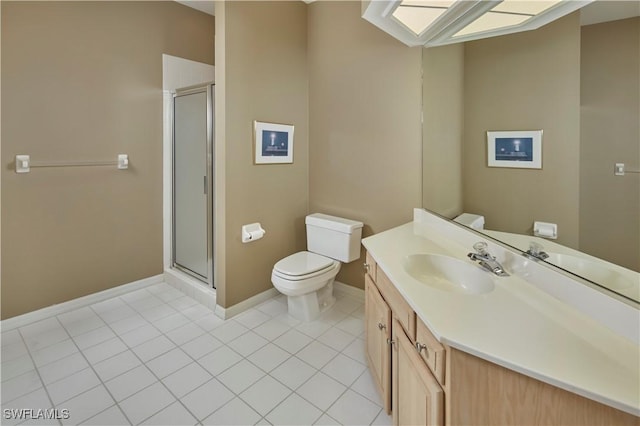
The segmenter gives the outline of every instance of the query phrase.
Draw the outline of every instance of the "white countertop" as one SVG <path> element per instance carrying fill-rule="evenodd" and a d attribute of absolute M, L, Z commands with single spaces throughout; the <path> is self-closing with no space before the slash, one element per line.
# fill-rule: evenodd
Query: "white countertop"
<path fill-rule="evenodd" d="M 486 272 L 494 279 L 495 289 L 487 294 L 470 295 L 445 291 L 430 286 L 415 279 L 404 270 L 403 259 L 410 254 L 429 253 L 447 255 L 474 264 L 465 255 L 473 249 L 446 236 L 436 227 L 424 223 L 412 222 L 363 239 L 363 244 L 384 272 L 393 282 L 419 317 L 442 343 L 558 387 L 636 415 L 640 416 L 640 348 L 637 343 L 614 332 L 609 328 L 523 279 L 526 270 L 515 273 L 505 266 L 511 277 L 498 277 Z M 478 240 L 482 237 L 472 236 Z"/>

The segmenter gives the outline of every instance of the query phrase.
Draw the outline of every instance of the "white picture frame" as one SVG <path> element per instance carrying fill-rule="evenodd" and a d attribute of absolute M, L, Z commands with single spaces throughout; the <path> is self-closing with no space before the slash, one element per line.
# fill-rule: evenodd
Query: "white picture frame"
<path fill-rule="evenodd" d="M 534 130 L 530 131 L 487 131 L 487 163 L 488 167 L 525 168 L 532 169 L 542 169 L 542 130 Z"/>
<path fill-rule="evenodd" d="M 254 158 L 255 164 L 280 164 L 293 163 L 293 146 L 294 126 L 290 125 L 264 122 L 254 121 Z"/>

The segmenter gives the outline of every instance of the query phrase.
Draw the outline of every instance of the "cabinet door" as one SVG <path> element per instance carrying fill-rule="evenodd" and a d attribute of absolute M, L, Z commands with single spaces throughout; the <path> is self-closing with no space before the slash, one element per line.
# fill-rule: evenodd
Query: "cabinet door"
<path fill-rule="evenodd" d="M 444 393 L 437 381 L 405 334 L 398 322 L 394 319 L 392 327 L 393 333 L 393 348 L 392 352 L 393 364 L 393 415 L 394 425 L 444 425 Z"/>
<path fill-rule="evenodd" d="M 390 381 L 390 363 L 391 363 L 389 342 L 391 335 L 391 311 L 378 291 L 370 277 L 366 274 L 365 279 L 365 322 L 366 344 L 366 353 L 370 369 L 376 383 L 381 394 L 386 412 L 390 414 L 391 408 Z"/>

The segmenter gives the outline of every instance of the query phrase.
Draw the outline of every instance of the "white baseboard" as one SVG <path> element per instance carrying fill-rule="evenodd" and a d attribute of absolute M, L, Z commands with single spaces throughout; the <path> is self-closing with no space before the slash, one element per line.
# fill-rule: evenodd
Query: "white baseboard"
<path fill-rule="evenodd" d="M 270 289 L 249 298 L 237 304 L 227 308 L 225 308 L 219 305 L 216 305 L 214 314 L 222 319 L 228 319 L 264 302 L 279 294 L 279 292 L 274 288 L 270 288 Z"/>
<path fill-rule="evenodd" d="M 133 291 L 164 282 L 164 275 L 160 274 L 115 287 L 85 296 L 74 299 L 4 320 L 0 321 L 0 325 L 3 332 L 21 327 L 47 318 L 90 305 Z"/>
<path fill-rule="evenodd" d="M 222 319 L 228 319 L 241 313 L 257 305 L 278 295 L 280 293 L 274 288 L 267 290 L 228 308 L 225 308 L 216 304 L 214 313 Z M 334 291 L 360 300 L 364 300 L 364 290 L 336 281 L 334 281 Z"/>
<path fill-rule="evenodd" d="M 87 306 L 133 291 L 164 282 L 169 284 L 213 310 L 215 315 L 223 319 L 231 318 L 280 294 L 275 288 L 271 288 L 239 303 L 230 307 L 226 308 L 216 304 L 216 295 L 215 290 L 210 288 L 185 274 L 168 268 L 165 273 L 136 281 L 41 309 L 0 321 L 0 327 L 3 332 L 18 328 L 44 319 Z M 333 290 L 349 296 L 364 299 L 364 290 L 335 281 Z"/>
<path fill-rule="evenodd" d="M 334 281 L 334 290 L 349 296 L 364 300 L 364 290 L 353 286 L 342 283 L 343 282 Z"/>
<path fill-rule="evenodd" d="M 176 269 L 165 269 L 165 275 L 164 273 L 165 282 L 202 304 L 213 310 L 216 308 L 216 290 L 190 276 Z"/>

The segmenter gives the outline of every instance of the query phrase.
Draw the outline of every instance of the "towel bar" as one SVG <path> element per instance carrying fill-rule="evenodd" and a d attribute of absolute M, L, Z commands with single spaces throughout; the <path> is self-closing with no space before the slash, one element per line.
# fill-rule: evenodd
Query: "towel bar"
<path fill-rule="evenodd" d="M 79 161 L 57 162 L 31 162 L 30 155 L 15 155 L 15 169 L 16 173 L 29 173 L 31 168 L 44 167 L 67 167 L 90 166 L 111 166 L 115 165 L 120 170 L 128 169 L 129 163 L 128 154 L 118 154 L 117 160 L 111 161 Z"/>

